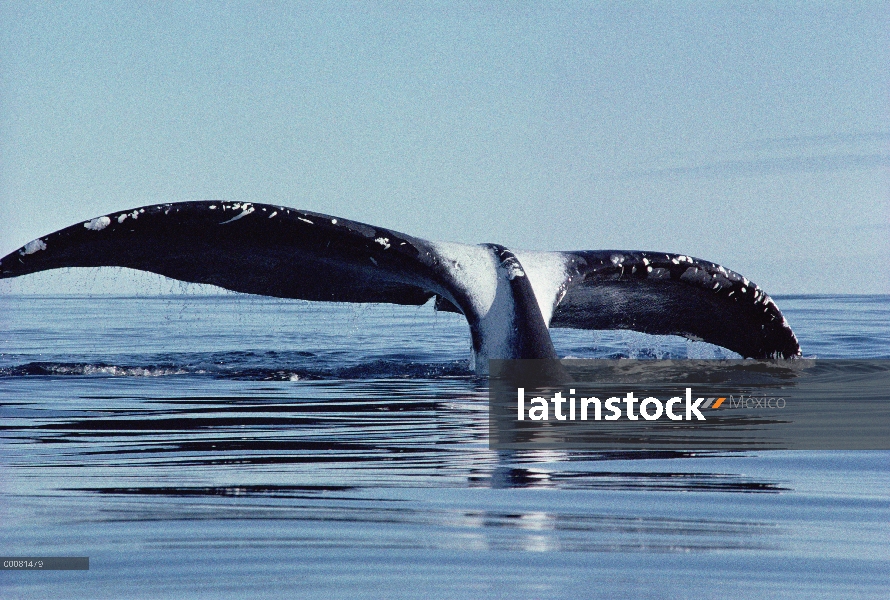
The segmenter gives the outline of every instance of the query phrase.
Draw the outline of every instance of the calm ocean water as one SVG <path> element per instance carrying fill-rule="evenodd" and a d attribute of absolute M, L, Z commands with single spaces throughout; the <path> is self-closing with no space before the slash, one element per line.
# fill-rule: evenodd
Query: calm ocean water
<path fill-rule="evenodd" d="M 319 597 L 587 598 L 698 597 L 890 598 L 890 452 L 667 453 L 493 452 L 487 446 L 487 383 L 468 372 L 469 335 L 463 317 L 421 308 L 311 304 L 237 295 L 140 298 L 4 296 L 0 302 L 0 555 L 90 556 L 90 571 L 0 572 L 0 598 Z M 776 298 L 802 342 L 804 355 L 822 358 L 890 358 L 890 296 L 788 296 Z M 626 333 L 554 331 L 559 353 L 579 357 L 725 357 L 727 353 L 709 345 Z"/>

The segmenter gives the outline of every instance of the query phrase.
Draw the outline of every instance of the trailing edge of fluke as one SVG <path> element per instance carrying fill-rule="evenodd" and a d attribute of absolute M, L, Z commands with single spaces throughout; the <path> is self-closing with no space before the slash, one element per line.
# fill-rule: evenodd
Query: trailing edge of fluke
<path fill-rule="evenodd" d="M 275 297 L 334 302 L 379 302 L 421 306 L 434 297 L 437 309 L 462 313 L 469 323 L 476 371 L 484 371 L 490 358 L 557 358 L 547 328 L 628 329 L 651 334 L 672 334 L 709 342 L 751 358 L 799 357 L 799 342 L 773 300 L 748 279 L 716 264 L 683 255 L 638 251 L 516 252 L 495 244 L 472 245 L 426 241 L 397 232 L 335 217 L 273 205 L 216 201 L 196 201 L 142 207 L 93 218 L 32 241 L 0 260 L 0 278 L 10 278 L 56 268 L 116 266 L 148 271 L 182 281 L 215 285 L 229 290 Z"/>

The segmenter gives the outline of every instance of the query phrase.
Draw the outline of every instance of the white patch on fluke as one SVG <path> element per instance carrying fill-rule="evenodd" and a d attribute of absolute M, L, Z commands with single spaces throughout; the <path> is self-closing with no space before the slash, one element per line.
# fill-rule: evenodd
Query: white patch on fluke
<path fill-rule="evenodd" d="M 565 256 L 558 252 L 534 252 L 516 251 L 514 254 L 523 267 L 535 294 L 541 312 L 545 323 L 549 327 L 553 312 L 565 293 L 564 285 L 568 278 Z"/>
<path fill-rule="evenodd" d="M 118 215 L 117 221 L 118 223 L 122 223 L 128 216 L 126 213 L 119 216 Z"/>
<path fill-rule="evenodd" d="M 302 218 L 303 217 L 298 217 L 298 220 L 302 221 L 309 224 L 313 224 L 314 226 L 314 222 L 308 219 Z"/>
<path fill-rule="evenodd" d="M 242 208 L 242 212 L 230 219 L 219 224 L 227 224 L 242 218 L 250 214 L 256 210 L 250 203 L 245 203 L 243 206 L 239 204 L 233 205 L 232 209 L 233 208 Z"/>
<path fill-rule="evenodd" d="M 503 266 L 507 274 L 508 279 L 511 281 L 519 277 L 525 277 L 525 273 L 523 269 L 517 260 L 510 260 L 503 264 Z"/>
<path fill-rule="evenodd" d="M 91 230 L 96 231 L 100 231 L 107 227 L 111 223 L 111 219 L 107 216 L 103 216 L 91 220 L 91 221 L 84 223 L 84 227 Z"/>
<path fill-rule="evenodd" d="M 374 241 L 380 244 L 385 250 L 390 248 L 389 239 L 390 238 L 381 237 L 377 237 Z"/>
<path fill-rule="evenodd" d="M 477 325 L 481 333 L 481 347 L 473 356 L 472 366 L 480 372 L 486 371 L 488 357 L 511 356 L 514 331 L 513 323 L 515 308 L 509 282 L 507 269 L 500 269 L 495 251 L 488 247 L 446 242 L 434 242 L 430 245 L 443 266 L 448 269 L 455 282 L 471 303 L 468 308 L 478 319 Z"/>
<path fill-rule="evenodd" d="M 35 239 L 24 246 L 20 252 L 21 256 L 32 254 L 39 251 L 46 250 L 47 247 L 45 243 L 42 239 Z"/>
<path fill-rule="evenodd" d="M 466 292 L 470 299 L 474 312 L 481 317 L 486 316 L 494 301 L 497 288 L 497 262 L 491 250 L 486 247 L 448 242 L 431 242 L 430 244 L 437 255 L 446 262 L 459 286 Z"/>

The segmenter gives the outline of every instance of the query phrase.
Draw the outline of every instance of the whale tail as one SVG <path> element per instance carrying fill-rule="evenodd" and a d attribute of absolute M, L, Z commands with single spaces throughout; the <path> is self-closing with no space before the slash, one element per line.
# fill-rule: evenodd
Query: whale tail
<path fill-rule="evenodd" d="M 57 268 L 115 266 L 144 270 L 186 282 L 210 284 L 234 291 L 285 298 L 341 302 L 379 302 L 420 306 L 435 297 L 437 308 L 463 313 L 470 326 L 476 367 L 483 371 L 487 358 L 556 358 L 547 327 L 591 329 L 627 329 L 654 334 L 675 334 L 716 344 L 751 358 L 799 356 L 798 341 L 774 302 L 761 289 L 740 275 L 715 264 L 682 255 L 632 251 L 514 252 L 495 244 L 473 245 L 431 242 L 386 229 L 307 211 L 261 204 L 205 201 L 155 205 L 114 213 L 79 223 L 38 239 L 0 259 L 0 279 Z"/>

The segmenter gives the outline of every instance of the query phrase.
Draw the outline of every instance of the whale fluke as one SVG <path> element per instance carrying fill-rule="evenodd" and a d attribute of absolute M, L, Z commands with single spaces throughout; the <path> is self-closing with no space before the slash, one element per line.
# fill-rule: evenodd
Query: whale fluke
<path fill-rule="evenodd" d="M 420 306 L 435 297 L 437 309 L 463 313 L 469 323 L 477 371 L 486 369 L 488 358 L 556 358 L 547 327 L 591 329 L 626 329 L 655 334 L 675 334 L 719 345 L 751 358 L 799 356 L 798 341 L 774 302 L 751 281 L 716 264 L 681 255 L 632 251 L 514 252 L 496 244 L 471 245 L 427 241 L 390 230 L 330 216 L 278 206 L 216 201 L 198 201 L 148 206 L 115 213 L 82 222 L 30 242 L 0 260 L 0 279 L 57 268 L 115 266 L 144 270 L 187 282 L 210 284 L 234 291 L 284 298 L 341 302 L 378 302 Z"/>

